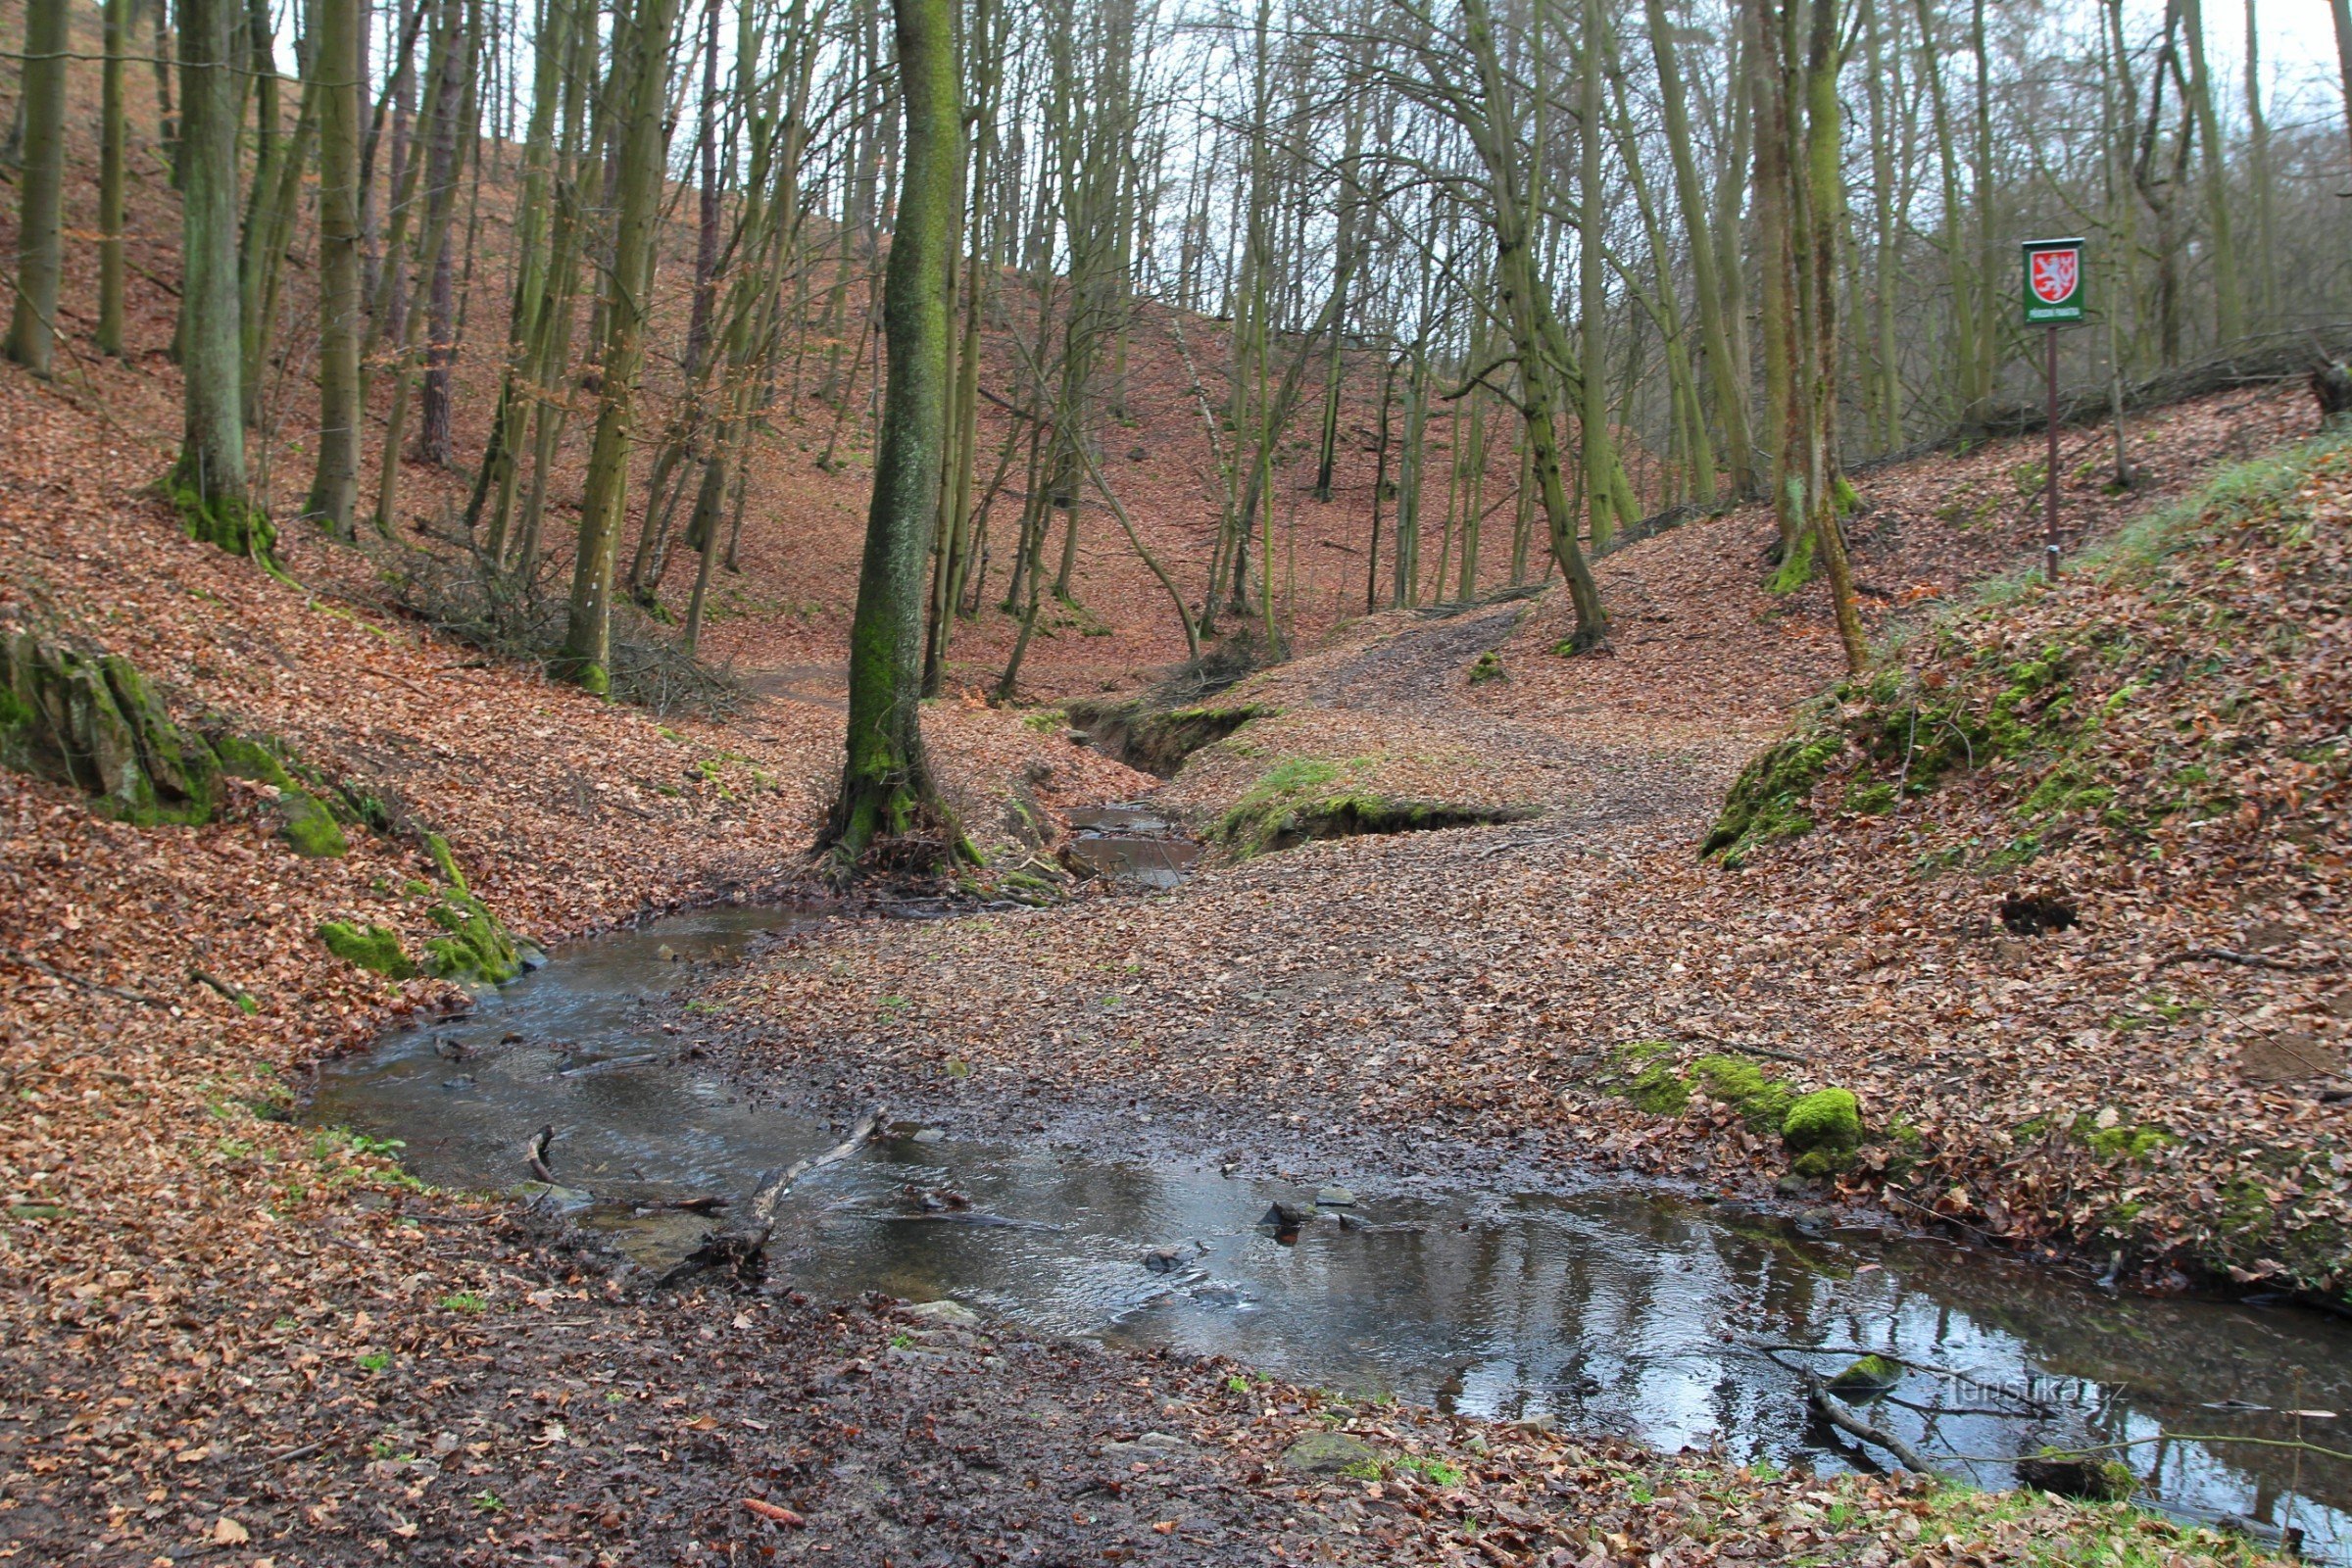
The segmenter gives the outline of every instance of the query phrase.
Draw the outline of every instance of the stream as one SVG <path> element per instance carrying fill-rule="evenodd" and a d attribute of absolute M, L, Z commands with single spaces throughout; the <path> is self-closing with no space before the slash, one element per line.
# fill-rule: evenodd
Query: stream
<path fill-rule="evenodd" d="M 2187 1434 L 2352 1444 L 2352 1324 L 2288 1304 L 2111 1297 L 2041 1269 L 1950 1246 L 1596 1183 L 1567 1196 L 1523 1195 L 1366 1177 L 1287 1235 L 1260 1223 L 1273 1202 L 1306 1206 L 1314 1190 L 1221 1176 L 1214 1167 L 1101 1162 L 1061 1149 L 958 1142 L 903 1122 L 858 1157 L 817 1173 L 787 1200 L 770 1267 L 811 1295 L 950 1297 L 1047 1331 L 1210 1353 L 1357 1396 L 1392 1395 L 1472 1416 L 1531 1419 L 1827 1470 L 1870 1463 L 1807 1411 L 1790 1372 L 1755 1345 L 1831 1348 L 1780 1356 L 1835 1375 L 1860 1351 L 1891 1351 L 1921 1365 L 1864 1412 L 1953 1474 L 1991 1488 L 2016 1484 L 2006 1456 L 2048 1446 L 2147 1440 L 2122 1450 L 2153 1503 L 2194 1519 L 2226 1514 L 2303 1531 L 2315 1560 L 2352 1564 L 2352 1464 L 2288 1449 L 2201 1441 Z M 552 1122 L 554 1174 L 588 1191 L 542 1193 L 630 1259 L 657 1271 L 692 1249 L 711 1220 L 659 1204 L 684 1196 L 746 1196 L 762 1173 L 834 1143 L 832 1127 L 746 1102 L 716 1071 L 697 1066 L 662 1030 L 690 961 L 731 961 L 811 917 L 778 908 L 725 907 L 687 913 L 562 949 L 546 967 L 483 998 L 471 1015 L 407 1028 L 322 1073 L 308 1116 L 403 1142 L 410 1170 L 444 1188 L 509 1190 L 523 1176 L 524 1138 Z"/>

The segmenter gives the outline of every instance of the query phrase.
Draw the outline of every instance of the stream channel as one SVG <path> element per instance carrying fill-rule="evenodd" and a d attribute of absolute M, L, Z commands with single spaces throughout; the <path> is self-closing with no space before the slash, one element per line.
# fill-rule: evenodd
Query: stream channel
<path fill-rule="evenodd" d="M 1952 1474 L 1991 1488 L 2015 1484 L 2001 1457 L 2054 1446 L 2138 1441 L 2120 1454 L 2143 1479 L 2143 1500 L 2194 1519 L 2225 1514 L 2302 1531 L 2314 1559 L 2352 1564 L 2352 1462 L 2186 1435 L 2292 1439 L 2352 1448 L 2352 1323 L 2289 1304 L 2121 1297 L 1981 1251 L 1602 1183 L 1560 1197 L 1469 1190 L 1423 1179 L 1354 1181 L 1354 1202 L 1281 1238 L 1259 1223 L 1274 1200 L 1304 1204 L 1312 1189 L 1222 1176 L 1209 1165 L 1108 1163 L 1063 1149 L 958 1142 L 903 1123 L 858 1157 L 817 1173 L 787 1200 L 770 1270 L 820 1298 L 878 1290 L 912 1298 L 950 1297 L 1045 1331 L 1208 1352 L 1353 1395 L 1388 1394 L 1470 1415 L 1528 1419 L 1830 1470 L 1867 1462 L 1806 1410 L 1791 1373 L 1752 1345 L 1829 1347 L 1801 1360 L 1833 1375 L 1862 1350 L 1890 1351 L 1922 1365 L 1865 1412 Z M 622 1254 L 657 1271 L 693 1247 L 710 1220 L 650 1205 L 668 1195 L 748 1195 L 761 1174 L 834 1143 L 834 1128 L 747 1101 L 715 1071 L 680 1059 L 662 1028 L 691 963 L 728 963 L 810 919 L 793 910 L 737 906 L 693 911 L 561 949 L 547 966 L 481 1000 L 470 1015 L 405 1029 L 322 1073 L 309 1116 L 402 1141 L 413 1173 L 445 1188 L 508 1190 L 523 1175 L 524 1138 L 552 1122 L 556 1176 L 598 1195 L 576 1217 Z"/>

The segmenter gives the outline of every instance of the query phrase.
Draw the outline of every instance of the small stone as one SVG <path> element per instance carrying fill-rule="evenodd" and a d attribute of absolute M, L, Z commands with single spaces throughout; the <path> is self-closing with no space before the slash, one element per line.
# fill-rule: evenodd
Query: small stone
<path fill-rule="evenodd" d="M 2041 1455 L 2022 1456 L 2015 1463 L 2020 1482 L 2056 1494 L 2102 1501 L 2129 1499 L 2138 1489 L 2138 1478 L 2130 1467 L 2119 1462 L 2088 1456 L 2069 1456 L 2053 1452 Z"/>
<path fill-rule="evenodd" d="M 1317 1190 L 1314 1202 L 1320 1207 L 1351 1207 L 1357 1203 L 1356 1196 L 1348 1188 L 1341 1186 L 1328 1186 Z"/>
<path fill-rule="evenodd" d="M 918 1144 L 932 1144 L 943 1142 L 947 1136 L 943 1129 L 928 1126 L 919 1129 L 911 1135 L 911 1141 Z"/>
<path fill-rule="evenodd" d="M 1181 1249 L 1172 1247 L 1153 1250 L 1144 1254 L 1143 1263 L 1152 1273 L 1172 1273 L 1185 1258 Z"/>
<path fill-rule="evenodd" d="M 978 1326 L 983 1322 L 979 1315 L 960 1303 L 946 1298 L 935 1300 L 911 1304 L 904 1308 L 907 1315 L 935 1322 L 969 1327 Z"/>
<path fill-rule="evenodd" d="M 1776 1190 L 1784 1197 L 1797 1197 L 1806 1195 L 1811 1190 L 1811 1182 L 1805 1177 L 1792 1173 L 1782 1175 L 1776 1185 Z"/>
<path fill-rule="evenodd" d="M 1358 1440 L 1341 1433 L 1327 1431 L 1307 1434 L 1284 1452 L 1283 1461 L 1289 1469 L 1302 1474 L 1317 1475 L 1337 1474 L 1359 1468 L 1369 1470 L 1378 1468 L 1377 1451 Z"/>
<path fill-rule="evenodd" d="M 1313 1217 L 1312 1209 L 1278 1201 L 1272 1203 L 1259 1222 L 1261 1226 L 1271 1227 L 1279 1232 L 1295 1232 Z"/>
<path fill-rule="evenodd" d="M 595 1201 L 594 1195 L 584 1190 L 535 1181 L 524 1181 L 508 1190 L 512 1196 L 524 1200 L 534 1208 L 560 1215 L 574 1213 L 592 1207 Z"/>
<path fill-rule="evenodd" d="M 1850 1364 L 1827 1385 L 1829 1390 L 1852 1404 L 1878 1397 L 1892 1390 L 1902 1379 L 1905 1369 L 1901 1362 L 1874 1353 L 1864 1355 Z"/>
<path fill-rule="evenodd" d="M 679 956 L 675 950 L 664 942 L 657 947 L 657 956 L 659 960 L 665 962 L 675 961 Z"/>

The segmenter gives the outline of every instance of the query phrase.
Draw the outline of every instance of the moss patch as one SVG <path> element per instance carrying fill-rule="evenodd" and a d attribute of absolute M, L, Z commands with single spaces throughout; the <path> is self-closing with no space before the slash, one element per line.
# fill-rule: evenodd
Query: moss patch
<path fill-rule="evenodd" d="M 1845 1167 L 1863 1139 L 1857 1097 L 1842 1088 L 1826 1088 L 1799 1097 L 1789 1107 L 1783 1124 L 1784 1145 L 1796 1156 L 1793 1168 L 1801 1175 L 1824 1176 Z"/>
<path fill-rule="evenodd" d="M 1791 1087 L 1783 1081 L 1767 1078 L 1755 1062 L 1738 1055 L 1716 1054 L 1700 1057 L 1692 1067 L 1707 1092 L 1739 1112 L 1750 1127 L 1763 1131 L 1781 1130 L 1797 1097 Z"/>
<path fill-rule="evenodd" d="M 419 969 L 404 951 L 397 933 L 381 925 L 362 925 L 330 920 L 318 926 L 318 935 L 330 952 L 349 962 L 396 981 L 416 977 Z"/>
<path fill-rule="evenodd" d="M 1690 1081 L 1666 1062 L 1652 1062 L 1638 1073 L 1619 1093 L 1638 1108 L 1654 1115 L 1672 1117 L 1681 1115 L 1689 1105 L 1691 1090 Z"/>
<path fill-rule="evenodd" d="M 1905 1371 L 1903 1364 L 1890 1358 L 1873 1353 L 1860 1356 L 1827 1384 L 1830 1391 L 1851 1400 L 1875 1397 L 1890 1391 L 1901 1381 Z"/>
<path fill-rule="evenodd" d="M 1811 831 L 1815 823 L 1809 812 L 1809 797 L 1844 745 L 1844 737 L 1835 730 L 1821 729 L 1788 737 L 1749 763 L 1736 780 L 1726 800 L 1723 811 L 1701 846 L 1701 853 L 1735 867 L 1758 845 Z"/>
<path fill-rule="evenodd" d="M 518 976 L 525 967 L 518 945 L 504 925 L 471 891 L 445 839 L 438 833 L 426 832 L 424 844 L 443 881 L 425 914 L 449 934 L 427 941 L 423 971 L 437 978 L 476 984 L 502 984 Z"/>
<path fill-rule="evenodd" d="M 275 807 L 280 819 L 279 834 L 297 854 L 309 858 L 340 858 L 348 853 L 349 845 L 341 826 L 324 804 L 305 790 L 289 786 L 282 791 Z"/>
<path fill-rule="evenodd" d="M 265 783 L 286 791 L 297 787 L 279 753 L 271 744 L 229 731 L 220 731 L 210 737 L 223 773 L 229 776 Z"/>

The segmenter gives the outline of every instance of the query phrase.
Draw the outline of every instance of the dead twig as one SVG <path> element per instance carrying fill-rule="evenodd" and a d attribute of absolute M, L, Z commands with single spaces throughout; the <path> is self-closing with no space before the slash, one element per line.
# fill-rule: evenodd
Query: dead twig
<path fill-rule="evenodd" d="M 2191 948 L 2161 956 L 2154 966 L 2160 969 L 2180 962 L 2203 960 L 2220 961 L 2291 973 L 2310 973 L 2340 966 L 2341 956 L 2331 955 L 2312 963 L 2298 963 L 2260 955 L 2220 948 Z"/>
<path fill-rule="evenodd" d="M 172 1001 L 145 993 L 93 981 L 56 967 L 40 959 L 8 948 L 0 948 L 0 958 L 88 991 L 154 1007 L 169 1009 L 176 1005 Z"/>
<path fill-rule="evenodd" d="M 555 1130 L 551 1123 L 540 1128 L 526 1144 L 526 1161 L 533 1177 L 551 1187 L 557 1184 L 547 1157 Z"/>

